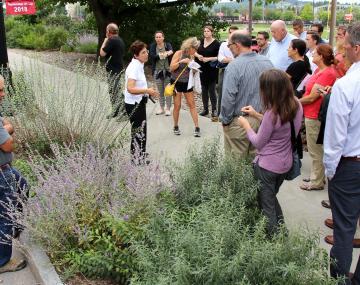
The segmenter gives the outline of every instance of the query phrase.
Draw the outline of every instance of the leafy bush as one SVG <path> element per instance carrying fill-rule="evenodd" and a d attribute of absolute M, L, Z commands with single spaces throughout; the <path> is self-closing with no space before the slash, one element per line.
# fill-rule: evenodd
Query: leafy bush
<path fill-rule="evenodd" d="M 127 279 L 133 267 L 133 253 L 130 246 L 131 239 L 140 237 L 142 233 L 141 225 L 146 223 L 148 214 L 153 209 L 157 193 L 168 187 L 169 181 L 162 172 L 158 164 L 154 163 L 146 167 L 140 168 L 133 165 L 127 153 L 117 150 L 110 151 L 105 149 L 89 146 L 85 146 L 75 149 L 54 147 L 55 156 L 51 161 L 45 160 L 32 161 L 30 164 L 36 176 L 38 183 L 33 189 L 35 196 L 24 206 L 25 216 L 18 215 L 17 219 L 21 225 L 26 227 L 31 238 L 42 245 L 49 254 L 54 264 L 68 275 L 81 272 L 87 276 L 108 277 L 119 281 Z"/>
<path fill-rule="evenodd" d="M 96 54 L 97 50 L 97 43 L 83 43 L 85 44 L 80 44 L 76 47 L 76 51 L 81 53 L 90 54 Z"/>
<path fill-rule="evenodd" d="M 66 43 L 69 36 L 69 34 L 66 29 L 62 27 L 46 26 L 40 23 L 32 25 L 29 25 L 28 23 L 14 19 L 6 19 L 7 40 L 8 46 L 14 48 L 21 48 L 41 50 L 52 49 L 60 49 L 61 46 Z"/>
<path fill-rule="evenodd" d="M 226 285 L 241 284 L 336 284 L 331 278 L 327 277 L 327 257 L 325 251 L 319 249 L 317 236 L 310 234 L 290 234 L 284 229 L 272 239 L 266 237 L 266 223 L 256 206 L 257 183 L 254 179 L 250 164 L 243 161 L 225 160 L 222 156 L 217 143 L 203 147 L 203 151 L 193 152 L 183 166 L 176 168 L 172 174 L 176 190 L 173 201 L 163 204 L 160 211 L 155 211 L 144 228 L 143 236 L 131 244 L 136 254 L 137 271 L 130 280 L 132 285 L 157 284 L 177 284 L 181 285 L 194 284 L 222 284 Z"/>

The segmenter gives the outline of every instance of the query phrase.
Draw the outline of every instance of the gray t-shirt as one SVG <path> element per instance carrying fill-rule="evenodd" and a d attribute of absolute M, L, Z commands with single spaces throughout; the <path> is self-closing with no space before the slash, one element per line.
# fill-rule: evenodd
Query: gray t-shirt
<path fill-rule="evenodd" d="M 0 117 L 0 145 L 4 144 L 10 137 L 10 136 L 6 129 L 4 128 L 3 123 L 3 119 L 4 118 Z M 0 165 L 3 165 L 11 162 L 13 158 L 13 153 L 11 152 L 12 153 L 5 152 L 0 149 Z"/>

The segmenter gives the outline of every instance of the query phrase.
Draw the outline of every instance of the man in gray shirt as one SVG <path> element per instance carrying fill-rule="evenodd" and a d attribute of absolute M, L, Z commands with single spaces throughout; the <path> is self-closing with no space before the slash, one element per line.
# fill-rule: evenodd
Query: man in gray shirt
<path fill-rule="evenodd" d="M 0 273 L 13 272 L 21 269 L 26 266 L 26 261 L 22 259 L 18 260 L 11 258 L 12 252 L 12 245 L 13 223 L 10 211 L 16 202 L 16 182 L 14 178 L 14 174 L 12 170 L 11 163 L 13 157 L 12 153 L 14 148 L 13 143 L 13 139 L 9 132 L 12 128 L 7 121 L 0 117 L 0 190 L 0 247 Z M 0 74 L 0 103 L 5 95 L 4 79 Z"/>
<path fill-rule="evenodd" d="M 271 61 L 266 57 L 251 51 L 251 37 L 234 31 L 229 41 L 228 45 L 235 58 L 226 68 L 224 78 L 220 118 L 223 125 L 225 154 L 234 154 L 240 157 L 244 157 L 254 150 L 247 138 L 245 130 L 238 125 L 237 118 L 241 113 L 241 108 L 251 105 L 257 112 L 261 111 L 261 105 L 259 91 L 259 77 L 262 71 L 273 68 Z M 256 119 L 249 117 L 247 119 L 254 130 L 258 130 L 259 123 Z"/>

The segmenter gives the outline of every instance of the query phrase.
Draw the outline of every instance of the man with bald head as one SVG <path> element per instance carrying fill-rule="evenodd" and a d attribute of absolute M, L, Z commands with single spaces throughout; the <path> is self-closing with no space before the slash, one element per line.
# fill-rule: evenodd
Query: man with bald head
<path fill-rule="evenodd" d="M 0 274 L 4 273 L 17 271 L 23 269 L 26 265 L 26 261 L 23 259 L 12 258 L 12 238 L 14 225 L 12 209 L 13 209 L 17 201 L 16 182 L 11 164 L 13 158 L 14 142 L 12 135 L 13 129 L 5 119 L 0 116 Z M 5 96 L 5 84 L 4 79 L 0 74 L 0 104 Z"/>
<path fill-rule="evenodd" d="M 120 107 L 120 99 L 119 88 L 120 74 L 123 69 L 123 58 L 125 47 L 123 40 L 118 36 L 119 30 L 118 26 L 114 23 L 109 23 L 106 29 L 106 37 L 100 49 L 100 56 L 105 57 L 106 59 L 106 70 L 108 74 L 108 81 L 109 87 L 110 101 L 112 105 L 112 113 L 107 118 L 113 118 L 119 115 Z"/>
<path fill-rule="evenodd" d="M 270 30 L 271 28 L 272 39 L 269 50 L 267 56 L 271 61 L 276 68 L 286 71 L 287 67 L 292 63 L 292 59 L 288 55 L 287 50 L 290 44 L 291 40 L 296 39 L 296 37 L 287 32 L 286 26 L 284 21 L 280 20 L 275 20 L 271 25 Z"/>

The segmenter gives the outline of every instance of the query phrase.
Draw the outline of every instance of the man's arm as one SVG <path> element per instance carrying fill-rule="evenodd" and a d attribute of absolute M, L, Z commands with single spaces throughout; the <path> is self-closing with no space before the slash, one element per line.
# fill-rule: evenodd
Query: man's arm
<path fill-rule="evenodd" d="M 223 86 L 221 106 L 221 111 L 220 118 L 223 124 L 223 125 L 227 125 L 231 123 L 233 119 L 235 111 L 235 107 L 236 99 L 238 95 L 239 91 L 239 84 L 240 78 L 235 65 L 230 65 L 226 68 L 224 77 Z"/>
<path fill-rule="evenodd" d="M 14 133 L 14 128 L 10 121 L 4 118 L 3 119 L 3 126 L 6 131 L 11 135 Z"/>
<path fill-rule="evenodd" d="M 104 49 L 106 46 L 108 42 L 108 39 L 107 36 L 104 40 L 102 45 L 100 49 L 100 56 L 105 57 L 107 54 L 108 53 L 104 51 Z"/>
<path fill-rule="evenodd" d="M 8 132 L 4 127 L 2 122 L 0 122 L 0 150 L 7 153 L 12 152 L 14 148 L 13 143 L 13 139 Z"/>
<path fill-rule="evenodd" d="M 326 176 L 333 177 L 336 171 L 336 169 L 341 158 L 346 140 L 347 135 L 347 131 L 351 109 L 349 105 L 348 99 L 343 91 L 339 85 L 340 84 L 335 83 L 332 92 L 327 113 L 324 140 L 324 157 L 323 161 L 324 163 Z"/>

